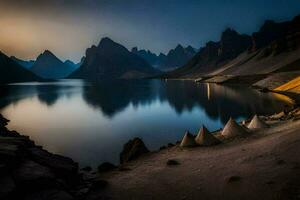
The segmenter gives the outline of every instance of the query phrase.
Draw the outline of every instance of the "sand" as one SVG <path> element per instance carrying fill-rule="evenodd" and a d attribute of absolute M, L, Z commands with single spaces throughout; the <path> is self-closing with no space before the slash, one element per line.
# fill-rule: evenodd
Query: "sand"
<path fill-rule="evenodd" d="M 241 138 L 212 147 L 198 147 L 187 149 L 183 149 L 177 146 L 156 152 L 151 153 L 137 160 L 127 164 L 126 167 L 131 169 L 128 171 L 114 171 L 99 176 L 99 178 L 107 180 L 109 184 L 107 188 L 103 190 L 98 190 L 90 193 L 87 199 L 142 199 L 210 199 L 291 199 L 295 197 L 299 198 L 300 192 L 300 120 L 283 121 L 272 122 L 271 128 L 252 131 L 250 135 L 246 138 Z M 167 166 L 166 163 L 169 159 L 177 160 L 180 164 L 175 166 Z"/>

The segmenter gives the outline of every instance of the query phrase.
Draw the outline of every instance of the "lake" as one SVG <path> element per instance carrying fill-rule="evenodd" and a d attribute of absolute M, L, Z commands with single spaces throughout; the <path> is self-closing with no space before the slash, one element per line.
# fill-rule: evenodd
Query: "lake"
<path fill-rule="evenodd" d="M 52 152 L 64 155 L 72 158 L 82 166 L 89 165 L 95 167 L 105 161 L 119 163 L 119 154 L 126 142 L 134 137 L 141 137 L 148 148 L 154 150 L 170 142 L 174 143 L 181 139 L 186 129 L 196 133 L 203 123 L 211 131 L 222 128 L 231 115 L 237 120 L 241 120 L 256 114 L 269 114 L 280 111 L 289 102 L 282 96 L 271 93 L 264 93 L 242 86 L 225 86 L 213 84 L 198 84 L 191 81 L 162 81 L 158 80 L 124 81 L 89 83 L 80 80 L 60 80 L 55 82 L 43 83 L 20 83 L 1 86 L 0 95 L 0 112 L 11 121 L 8 127 L 31 137 L 39 145 Z"/>

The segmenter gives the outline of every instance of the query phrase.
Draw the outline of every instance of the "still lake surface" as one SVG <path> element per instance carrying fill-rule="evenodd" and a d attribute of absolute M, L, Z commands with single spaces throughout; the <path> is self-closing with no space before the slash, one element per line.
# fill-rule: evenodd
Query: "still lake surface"
<path fill-rule="evenodd" d="M 189 130 L 195 134 L 203 123 L 211 130 L 215 130 L 224 126 L 230 116 L 240 120 L 250 117 L 255 113 L 262 114 L 269 114 L 280 111 L 288 103 L 279 96 L 271 93 L 262 93 L 246 87 L 233 87 L 210 84 L 199 84 L 189 81 L 162 81 L 158 80 L 128 81 L 93 83 L 88 83 L 81 80 L 60 80 L 55 82 L 43 83 L 24 83 L 12 84 L 0 87 L 0 112 L 11 121 L 8 127 L 30 137 L 39 145 L 52 152 L 71 157 L 82 166 L 89 165 L 94 167 L 105 161 L 118 163 L 120 153 L 124 144 L 134 137 L 141 137 L 148 148 L 154 150 L 170 142 L 174 143 L 181 139 L 185 130 Z"/>

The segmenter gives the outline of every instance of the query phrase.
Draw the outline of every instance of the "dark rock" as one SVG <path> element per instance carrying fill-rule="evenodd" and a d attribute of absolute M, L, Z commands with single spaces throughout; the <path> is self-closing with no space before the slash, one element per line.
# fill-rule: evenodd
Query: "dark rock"
<path fill-rule="evenodd" d="M 29 151 L 31 155 L 33 160 L 42 165 L 44 165 L 50 168 L 58 175 L 68 179 L 73 179 L 77 175 L 78 169 L 78 164 L 73 161 L 72 159 L 62 156 L 50 153 L 47 151 L 40 148 L 30 148 Z M 74 180 L 69 180 L 72 181 Z"/>
<path fill-rule="evenodd" d="M 66 192 L 61 190 L 52 189 L 48 189 L 46 190 L 38 191 L 38 192 L 31 194 L 25 197 L 24 200 L 72 200 L 74 199 L 71 195 Z"/>
<path fill-rule="evenodd" d="M 169 160 L 168 160 L 166 164 L 170 166 L 179 165 L 180 163 L 176 160 L 171 160 L 173 159 Z"/>
<path fill-rule="evenodd" d="M 287 163 L 283 160 L 279 160 L 275 162 L 277 163 L 275 164 L 282 165 Z"/>
<path fill-rule="evenodd" d="M 161 150 L 168 148 L 165 146 L 162 146 L 158 149 Z"/>
<path fill-rule="evenodd" d="M 174 144 L 170 143 L 168 143 L 168 146 L 169 148 L 175 146 Z"/>
<path fill-rule="evenodd" d="M 110 171 L 116 168 L 117 167 L 113 164 L 108 162 L 106 162 L 102 163 L 102 164 L 98 166 L 98 172 L 105 172 Z"/>
<path fill-rule="evenodd" d="M 89 166 L 87 166 L 83 168 L 80 170 L 88 172 L 92 171 L 92 168 Z"/>
<path fill-rule="evenodd" d="M 32 190 L 36 191 L 37 190 L 43 188 L 48 188 L 55 187 L 57 186 L 57 182 L 54 175 L 49 168 L 48 168 L 37 163 L 33 161 L 28 160 L 24 162 L 13 172 L 13 176 L 16 183 L 18 187 L 25 191 Z"/>
<path fill-rule="evenodd" d="M 149 151 L 142 140 L 139 138 L 133 138 L 135 139 L 131 140 L 124 145 L 123 150 L 120 155 L 120 162 L 121 164 L 132 160 L 136 159 L 142 155 L 148 153 Z"/>
<path fill-rule="evenodd" d="M 5 199 L 12 195 L 16 188 L 16 186 L 13 179 L 11 179 L 13 178 L 7 175 L 0 177 L 0 199 Z"/>
<path fill-rule="evenodd" d="M 241 179 L 241 177 L 237 176 L 231 176 L 227 178 L 226 179 L 226 180 L 228 183 L 240 181 Z"/>

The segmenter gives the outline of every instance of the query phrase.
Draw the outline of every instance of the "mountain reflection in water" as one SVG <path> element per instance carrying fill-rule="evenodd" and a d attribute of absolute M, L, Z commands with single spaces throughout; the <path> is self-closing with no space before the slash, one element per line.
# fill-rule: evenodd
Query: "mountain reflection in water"
<path fill-rule="evenodd" d="M 189 81 L 161 81 L 157 80 L 123 81 L 89 83 L 79 80 L 61 80 L 56 82 L 46 83 L 23 83 L 1 86 L 0 111 L 11 120 L 9 127 L 29 136 L 39 144 L 51 151 L 69 156 L 84 165 L 88 164 L 94 166 L 104 161 L 118 162 L 118 156 L 124 143 L 130 139 L 137 136 L 142 138 L 150 149 L 157 149 L 164 144 L 177 141 L 182 137 L 183 132 L 187 129 L 194 132 L 204 123 L 211 130 L 221 128 L 231 116 L 239 120 L 249 117 L 255 113 L 262 114 L 268 114 L 280 111 L 287 102 L 281 100 L 272 93 L 261 93 L 246 87 L 226 86 L 211 84 L 199 84 Z"/>

